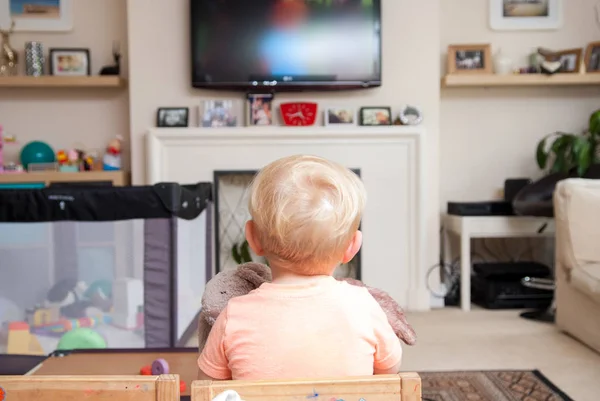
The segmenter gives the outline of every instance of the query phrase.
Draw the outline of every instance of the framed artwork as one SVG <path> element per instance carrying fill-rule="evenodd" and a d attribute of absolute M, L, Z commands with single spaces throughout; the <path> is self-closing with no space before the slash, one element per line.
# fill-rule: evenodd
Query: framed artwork
<path fill-rule="evenodd" d="M 327 126 L 337 127 L 346 126 L 357 126 L 357 113 L 355 108 L 347 107 L 330 107 L 325 110 L 324 115 L 324 125 Z"/>
<path fill-rule="evenodd" d="M 58 76 L 91 76 L 90 49 L 67 48 L 50 48 L 49 52 L 50 74 Z"/>
<path fill-rule="evenodd" d="M 562 0 L 489 0 L 490 22 L 491 28 L 495 30 L 553 30 L 558 29 L 562 26 L 563 20 Z"/>
<path fill-rule="evenodd" d="M 159 108 L 157 112 L 157 127 L 178 128 L 184 127 L 188 127 L 189 113 L 189 108 L 183 107 L 166 107 L 162 108 Z"/>
<path fill-rule="evenodd" d="M 209 128 L 228 127 L 237 127 L 240 121 L 240 101 L 236 100 L 206 100 L 201 103 L 199 119 L 201 127 Z"/>
<path fill-rule="evenodd" d="M 492 74 L 493 72 L 491 48 L 491 44 L 471 44 L 469 45 L 450 45 L 448 48 L 448 74 Z"/>
<path fill-rule="evenodd" d="M 585 57 L 585 64 L 586 72 L 591 73 L 600 73 L 600 42 L 594 42 L 589 44 L 586 50 Z"/>
<path fill-rule="evenodd" d="M 561 64 L 560 73 L 578 73 L 580 70 L 582 53 L 583 53 L 582 49 L 571 49 L 569 50 L 560 51 L 556 53 L 557 59 Z"/>
<path fill-rule="evenodd" d="M 387 126 L 392 124 L 391 107 L 364 107 L 360 109 L 359 122 L 361 126 Z"/>
<path fill-rule="evenodd" d="M 248 108 L 248 126 L 268 126 L 273 125 L 273 114 L 272 110 L 273 94 L 247 94 Z"/>
<path fill-rule="evenodd" d="M 0 0 L 0 28 L 7 29 L 11 24 L 11 20 L 15 20 L 15 32 L 42 32 L 47 31 L 51 32 L 70 31 L 73 29 L 73 0 Z"/>

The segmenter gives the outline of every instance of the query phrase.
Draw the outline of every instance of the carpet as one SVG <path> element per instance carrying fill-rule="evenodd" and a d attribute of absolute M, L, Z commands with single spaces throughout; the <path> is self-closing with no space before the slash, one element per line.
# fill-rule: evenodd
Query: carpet
<path fill-rule="evenodd" d="M 423 401 L 574 401 L 564 393 L 537 370 L 532 371 L 476 371 L 454 372 L 419 372 L 422 382 Z"/>

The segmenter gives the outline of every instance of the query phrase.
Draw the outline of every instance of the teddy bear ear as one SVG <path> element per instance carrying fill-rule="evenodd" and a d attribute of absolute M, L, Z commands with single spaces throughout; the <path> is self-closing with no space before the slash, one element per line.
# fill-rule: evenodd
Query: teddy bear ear
<path fill-rule="evenodd" d="M 247 281 L 257 288 L 262 284 L 272 279 L 270 268 L 265 265 L 251 262 L 251 263 L 242 264 L 238 267 L 237 272 L 238 276 Z"/>

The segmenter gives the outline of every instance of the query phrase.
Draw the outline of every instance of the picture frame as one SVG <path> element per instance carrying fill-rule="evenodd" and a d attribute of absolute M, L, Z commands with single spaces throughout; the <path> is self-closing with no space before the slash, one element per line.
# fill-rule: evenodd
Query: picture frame
<path fill-rule="evenodd" d="M 358 126 L 358 116 L 356 108 L 352 107 L 329 107 L 324 110 L 323 117 L 325 126 L 333 127 L 350 126 Z"/>
<path fill-rule="evenodd" d="M 579 73 L 581 69 L 581 63 L 583 50 L 580 47 L 575 49 L 570 49 L 556 52 L 555 54 L 556 60 L 561 62 L 561 67 L 558 73 Z"/>
<path fill-rule="evenodd" d="M 49 48 L 49 59 L 50 75 L 61 76 L 91 76 L 91 65 L 90 50 L 85 48 Z"/>
<path fill-rule="evenodd" d="M 257 93 L 253 94 L 247 94 L 247 109 L 246 113 L 247 117 L 247 126 L 268 126 L 273 125 L 273 103 L 274 95 L 270 93 Z"/>
<path fill-rule="evenodd" d="M 461 44 L 459 45 L 452 45 L 448 46 L 447 63 L 448 74 L 493 74 L 493 66 L 491 44 Z"/>
<path fill-rule="evenodd" d="M 600 73 L 600 41 L 596 42 L 593 42 L 588 45 L 586 49 L 585 56 L 585 69 L 587 73 Z"/>
<path fill-rule="evenodd" d="M 241 105 L 239 100 L 229 99 L 213 99 L 202 101 L 199 107 L 199 126 L 205 128 L 236 127 L 242 122 L 243 117 L 243 113 L 240 113 Z"/>
<path fill-rule="evenodd" d="M 189 107 L 162 107 L 157 110 L 157 117 L 156 126 L 166 128 L 175 128 L 188 127 L 189 119 Z"/>
<path fill-rule="evenodd" d="M 392 125 L 392 117 L 391 108 L 386 106 L 371 106 L 367 107 L 361 107 L 359 114 L 359 126 L 388 126 Z"/>
<path fill-rule="evenodd" d="M 556 30 L 562 27 L 563 23 L 563 7 L 562 0 L 489 0 L 489 20 L 491 29 L 496 30 Z"/>
<path fill-rule="evenodd" d="M 0 28 L 6 29 L 11 26 L 11 21 L 15 20 L 15 32 L 67 32 L 73 30 L 73 0 L 46 0 L 42 1 L 30 0 L 0 0 Z M 29 7 L 31 16 L 27 16 L 28 12 L 24 7 Z"/>

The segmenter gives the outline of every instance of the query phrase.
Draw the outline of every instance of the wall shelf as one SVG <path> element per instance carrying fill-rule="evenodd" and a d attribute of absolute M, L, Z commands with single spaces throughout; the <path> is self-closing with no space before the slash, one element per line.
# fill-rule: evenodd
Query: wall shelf
<path fill-rule="evenodd" d="M 0 77 L 0 88 L 122 88 L 126 86 L 127 82 L 124 78 L 116 76 L 86 76 L 76 77 L 54 76 L 43 76 L 39 77 L 23 76 L 10 76 L 6 77 Z"/>
<path fill-rule="evenodd" d="M 96 182 L 111 182 L 115 186 L 124 186 L 129 185 L 129 173 L 122 171 L 99 171 L 77 172 L 61 172 L 52 171 L 48 172 L 35 172 L 13 173 L 0 173 L 0 185 L 5 184 L 43 183 L 47 186 L 53 183 L 73 183 Z"/>
<path fill-rule="evenodd" d="M 520 74 L 506 75 L 484 74 L 449 74 L 442 78 L 441 85 L 442 88 L 488 87 L 520 87 L 543 86 L 587 86 L 596 85 L 600 86 L 600 74 L 582 74 L 578 73 L 574 74 L 566 73 L 549 76 L 542 74 Z"/>

